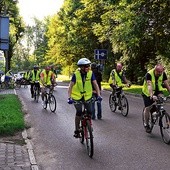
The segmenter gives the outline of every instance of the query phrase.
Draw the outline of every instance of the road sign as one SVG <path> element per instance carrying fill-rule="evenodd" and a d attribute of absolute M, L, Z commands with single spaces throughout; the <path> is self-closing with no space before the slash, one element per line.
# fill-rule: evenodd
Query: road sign
<path fill-rule="evenodd" d="M 9 48 L 9 17 L 4 16 L 0 16 L 0 50 L 8 50 Z"/>
<path fill-rule="evenodd" d="M 107 50 L 105 49 L 95 49 L 94 52 L 95 56 L 94 54 L 94 59 L 101 60 L 106 60 L 107 58 Z"/>

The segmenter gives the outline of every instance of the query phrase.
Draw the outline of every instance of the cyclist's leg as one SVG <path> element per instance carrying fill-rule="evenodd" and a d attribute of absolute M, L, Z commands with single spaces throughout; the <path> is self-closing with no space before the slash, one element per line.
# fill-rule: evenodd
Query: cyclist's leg
<path fill-rule="evenodd" d="M 35 97 L 34 96 L 34 90 L 33 92 L 34 83 L 30 83 L 31 88 L 30 86 L 31 98 Z"/>
<path fill-rule="evenodd" d="M 43 86 L 41 86 L 41 95 L 42 101 L 44 101 L 45 89 L 45 87 Z"/>
<path fill-rule="evenodd" d="M 151 106 L 153 103 L 154 102 L 150 99 L 151 98 L 144 95 L 142 95 L 143 97 L 143 99 L 145 107 L 143 112 L 144 118 L 143 117 L 144 121 L 144 125 L 146 132 L 150 133 L 151 131 L 150 127 L 149 126 L 149 119 L 150 115 L 148 114 L 150 114 Z"/>
<path fill-rule="evenodd" d="M 94 120 L 96 118 L 95 113 L 95 99 L 92 103 L 92 119 Z M 98 94 L 93 94 L 93 98 L 96 99 L 97 95 Z"/>
<path fill-rule="evenodd" d="M 79 127 L 82 114 L 82 104 L 81 103 L 79 104 L 74 104 L 76 111 L 75 122 L 75 126 L 74 137 L 78 138 L 79 136 Z"/>
<path fill-rule="evenodd" d="M 101 101 L 97 101 L 97 115 L 98 119 L 101 119 L 102 117 L 102 110 Z"/>

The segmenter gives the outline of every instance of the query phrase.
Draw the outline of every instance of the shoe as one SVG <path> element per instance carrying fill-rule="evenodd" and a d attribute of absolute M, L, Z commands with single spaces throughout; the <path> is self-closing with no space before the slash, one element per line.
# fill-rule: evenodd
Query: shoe
<path fill-rule="evenodd" d="M 31 94 L 31 98 L 34 98 L 34 94 Z"/>
<path fill-rule="evenodd" d="M 42 101 L 42 106 L 46 105 L 45 104 L 45 101 Z"/>
<path fill-rule="evenodd" d="M 74 135 L 72 135 L 76 138 L 79 138 L 80 137 L 79 132 L 80 131 L 76 130 L 74 131 Z"/>
<path fill-rule="evenodd" d="M 95 120 L 95 117 L 92 117 L 92 120 Z"/>
<path fill-rule="evenodd" d="M 149 125 L 145 125 L 145 130 L 147 133 L 151 133 L 151 129 L 150 129 Z"/>
<path fill-rule="evenodd" d="M 98 120 L 101 120 L 103 118 L 99 117 L 98 116 Z"/>

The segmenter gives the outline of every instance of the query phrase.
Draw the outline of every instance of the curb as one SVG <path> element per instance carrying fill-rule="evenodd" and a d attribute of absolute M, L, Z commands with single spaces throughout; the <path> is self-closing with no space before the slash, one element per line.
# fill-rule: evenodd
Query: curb
<path fill-rule="evenodd" d="M 25 141 L 27 150 L 28 152 L 30 162 L 31 166 L 31 169 L 34 170 L 39 170 L 35 157 L 32 144 L 31 140 L 28 138 L 28 135 L 26 129 L 24 129 L 23 133 L 22 131 L 22 136 Z M 24 113 L 28 113 L 27 112 L 28 108 L 27 110 L 26 105 L 20 97 L 19 97 L 23 107 L 22 109 Z M 14 90 L 15 95 L 17 95 L 17 93 L 15 89 Z"/>
<path fill-rule="evenodd" d="M 32 145 L 31 140 L 28 139 L 27 131 L 25 129 L 22 133 L 22 135 L 26 143 L 27 147 L 27 149 L 29 156 L 31 167 L 32 170 L 39 170 L 38 166 L 36 162 L 36 160 L 34 154 L 33 148 Z"/>

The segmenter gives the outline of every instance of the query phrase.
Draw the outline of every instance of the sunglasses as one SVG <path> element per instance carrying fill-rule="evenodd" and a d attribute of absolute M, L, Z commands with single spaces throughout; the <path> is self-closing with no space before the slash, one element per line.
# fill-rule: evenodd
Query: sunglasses
<path fill-rule="evenodd" d="M 90 67 L 90 65 L 84 65 L 85 69 L 86 68 Z"/>

